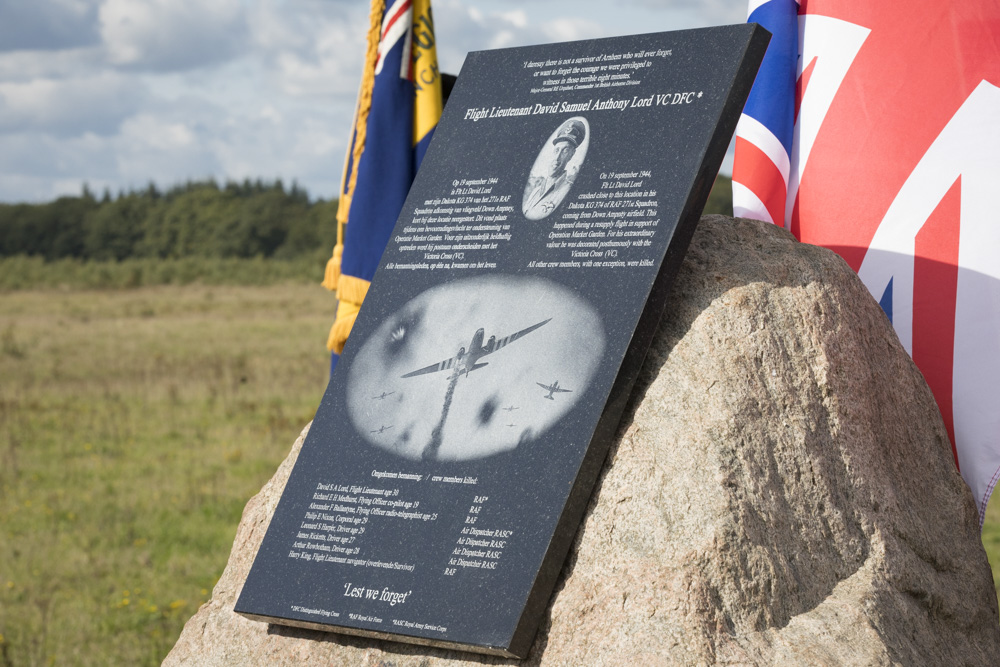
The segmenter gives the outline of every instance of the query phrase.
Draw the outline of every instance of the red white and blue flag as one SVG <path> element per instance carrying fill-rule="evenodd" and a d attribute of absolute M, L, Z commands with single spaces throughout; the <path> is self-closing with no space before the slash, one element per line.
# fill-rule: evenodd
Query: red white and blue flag
<path fill-rule="evenodd" d="M 1000 219 L 995 202 L 1000 188 L 1000 3 L 996 0 L 877 2 L 866 0 L 750 0 L 750 18 L 775 34 L 765 62 L 738 128 L 733 176 L 734 213 L 783 225 L 802 241 L 831 248 L 843 256 L 883 307 L 904 346 L 923 373 L 933 391 L 952 440 L 957 466 L 974 494 L 982 522 L 989 497 L 1000 478 Z"/>

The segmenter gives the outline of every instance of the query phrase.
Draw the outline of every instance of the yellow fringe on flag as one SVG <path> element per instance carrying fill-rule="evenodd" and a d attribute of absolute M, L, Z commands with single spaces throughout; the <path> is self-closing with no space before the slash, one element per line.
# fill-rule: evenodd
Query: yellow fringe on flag
<path fill-rule="evenodd" d="M 324 279 L 321 284 L 325 288 L 330 291 L 336 291 L 338 282 L 341 275 L 340 269 L 343 250 L 343 245 L 339 243 L 333 248 L 333 255 L 326 265 Z"/>
<path fill-rule="evenodd" d="M 368 116 L 370 112 L 379 42 L 381 34 L 381 22 L 385 7 L 385 0 L 372 0 L 364 72 L 359 90 L 358 103 L 351 131 L 349 147 L 353 147 L 353 152 L 349 149 L 346 155 L 337 214 L 337 241 L 331 257 L 328 261 L 322 286 L 331 291 L 337 290 L 344 244 L 344 235 L 352 198 L 356 186 L 358 167 L 365 144 Z M 351 165 L 350 175 L 348 179 L 348 165 Z"/>
<path fill-rule="evenodd" d="M 327 348 L 330 352 L 338 355 L 342 354 L 343 350 L 361 305 L 344 301 L 339 301 L 335 321 L 330 331 L 327 342 Z"/>
<path fill-rule="evenodd" d="M 361 304 L 365 298 L 370 285 L 369 281 L 349 275 L 341 275 L 337 285 L 338 299 Z"/>
<path fill-rule="evenodd" d="M 328 336 L 327 345 L 328 350 L 339 355 L 342 351 L 370 285 L 369 281 L 347 275 L 340 275 L 337 287 L 337 294 L 339 301 L 335 321 Z"/>
<path fill-rule="evenodd" d="M 371 6 L 367 48 L 364 73 L 360 87 L 354 125 L 352 129 L 353 153 L 347 159 L 353 162 L 346 188 L 342 188 L 342 196 L 338 205 L 337 220 L 343 224 L 347 224 L 351 200 L 356 186 L 358 168 L 365 145 L 367 130 L 367 122 L 370 111 L 375 78 L 375 67 L 377 60 L 382 18 L 385 8 L 385 0 L 373 0 Z M 338 228 L 338 244 L 342 244 L 343 240 L 339 235 L 343 228 Z"/>

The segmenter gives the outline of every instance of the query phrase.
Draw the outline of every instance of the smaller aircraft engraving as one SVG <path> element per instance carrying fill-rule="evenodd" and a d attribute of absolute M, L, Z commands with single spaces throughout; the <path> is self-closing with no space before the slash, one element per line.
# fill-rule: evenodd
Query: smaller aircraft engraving
<path fill-rule="evenodd" d="M 572 390 L 561 388 L 560 389 L 558 381 L 554 381 L 551 385 L 546 385 L 537 381 L 536 384 L 549 392 L 544 398 L 551 400 L 555 400 L 553 395 L 558 392 L 559 394 L 564 392 L 568 393 L 572 391 Z"/>

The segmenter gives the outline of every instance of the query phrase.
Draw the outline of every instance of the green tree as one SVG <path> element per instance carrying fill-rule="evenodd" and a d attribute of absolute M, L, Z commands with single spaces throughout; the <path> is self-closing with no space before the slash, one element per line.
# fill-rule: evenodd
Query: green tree
<path fill-rule="evenodd" d="M 146 195 L 133 193 L 95 208 L 87 218 L 84 240 L 83 257 L 96 260 L 122 260 L 136 255 L 137 247 L 142 239 L 144 228 L 152 210 L 156 205 L 156 200 Z"/>
<path fill-rule="evenodd" d="M 115 262 L 129 258 L 180 258 L 194 256 L 224 258 L 276 257 L 287 260 L 304 257 L 326 260 L 336 240 L 336 201 L 310 202 L 306 191 L 293 182 L 288 190 L 279 179 L 271 183 L 247 179 L 241 183 L 229 182 L 222 188 L 213 180 L 185 182 L 162 192 L 152 183 L 140 190 L 120 193 L 114 200 L 107 188 L 99 201 L 85 185 L 81 197 L 64 197 L 46 204 L 0 205 L 0 256 L 33 255 L 51 259 L 72 257 Z"/>
<path fill-rule="evenodd" d="M 732 216 L 733 212 L 732 205 L 732 187 L 731 178 L 720 174 L 716 179 L 704 209 L 704 214 L 719 214 Z"/>
<path fill-rule="evenodd" d="M 292 217 L 284 243 L 275 252 L 275 258 L 288 259 L 305 256 L 315 256 L 324 262 L 328 259 L 336 241 L 336 214 L 338 206 L 338 200 L 325 201 L 320 200 L 308 208 L 304 215 L 296 215 Z"/>
<path fill-rule="evenodd" d="M 21 204 L 0 206 L 0 254 L 7 256 L 19 254 L 41 256 L 48 260 L 80 255 L 83 244 L 83 219 L 98 205 L 92 197 L 61 197 L 52 202 L 37 205 Z"/>

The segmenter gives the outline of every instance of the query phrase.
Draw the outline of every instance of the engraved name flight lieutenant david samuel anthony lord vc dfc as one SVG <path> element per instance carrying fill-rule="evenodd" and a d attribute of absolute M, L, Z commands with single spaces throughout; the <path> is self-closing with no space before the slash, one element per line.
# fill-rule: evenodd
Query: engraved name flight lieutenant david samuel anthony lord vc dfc
<path fill-rule="evenodd" d="M 525 217 L 530 220 L 539 220 L 545 218 L 558 207 L 572 186 L 586 150 L 587 138 L 587 121 L 581 117 L 567 119 L 557 130 L 551 140 L 551 146 L 544 146 L 533 167 L 524 191 L 522 210 Z M 573 159 L 582 145 L 584 148 L 574 161 Z M 575 163 L 568 167 L 571 160 Z"/>

